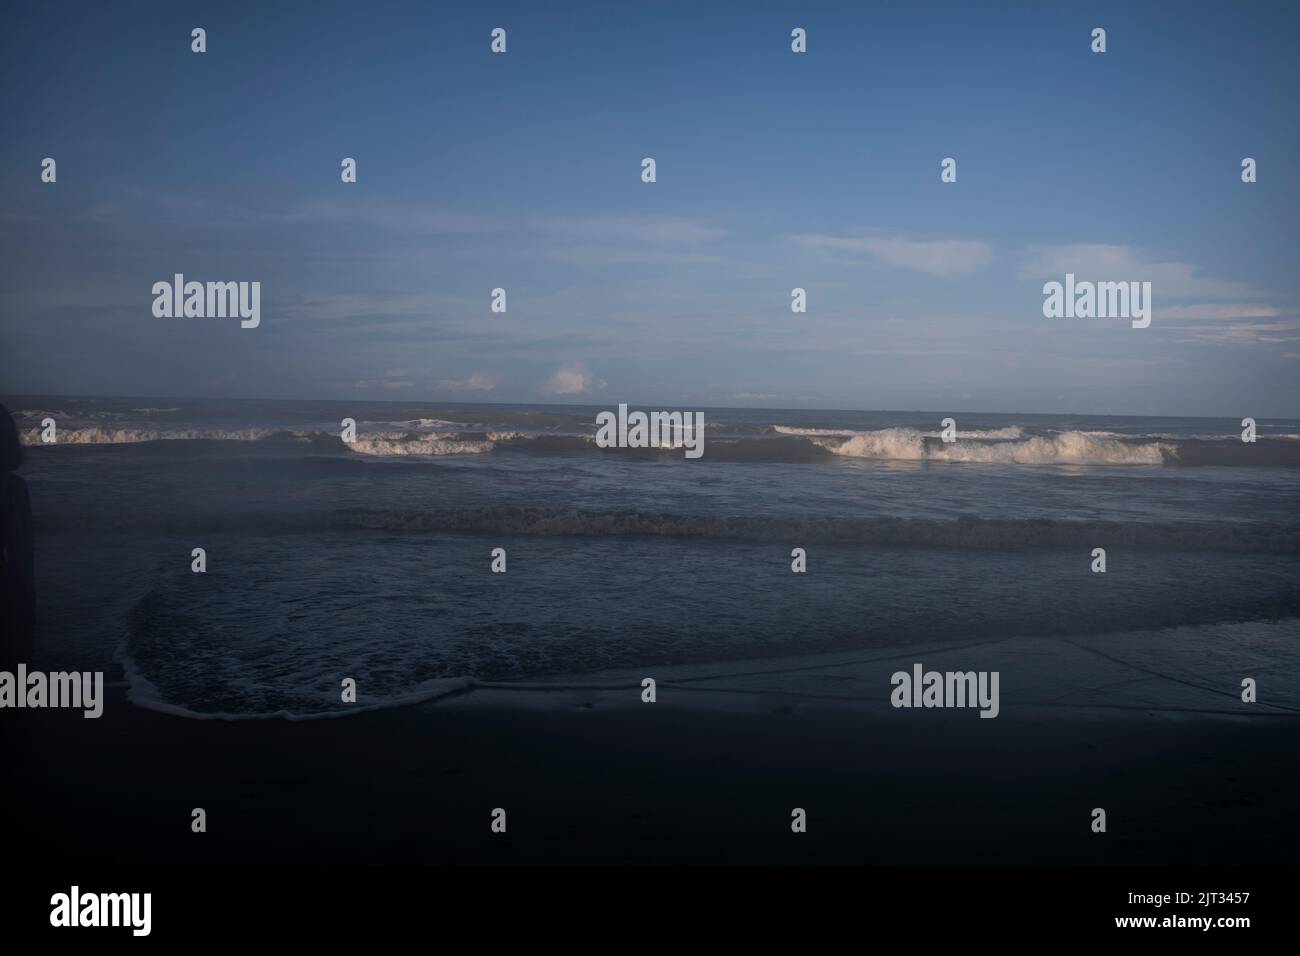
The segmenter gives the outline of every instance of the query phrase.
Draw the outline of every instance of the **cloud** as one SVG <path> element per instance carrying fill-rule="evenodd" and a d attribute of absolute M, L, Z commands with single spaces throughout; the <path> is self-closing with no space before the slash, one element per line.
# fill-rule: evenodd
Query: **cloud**
<path fill-rule="evenodd" d="M 1153 295 L 1158 301 L 1183 298 L 1219 299 L 1257 296 L 1256 291 L 1241 283 L 1204 278 L 1196 275 L 1200 268 L 1191 264 L 1173 261 L 1165 262 L 1149 262 L 1131 247 L 1105 244 L 1071 244 L 1030 249 L 1020 273 L 1022 279 L 1060 278 L 1068 273 L 1073 273 L 1078 281 L 1151 281 Z M 1161 309 L 1161 315 L 1167 314 L 1168 309 Z"/>
<path fill-rule="evenodd" d="M 1202 304 L 1169 306 L 1159 310 L 1159 318 L 1164 321 L 1163 327 L 1185 333 L 1183 341 L 1270 347 L 1293 344 L 1300 339 L 1300 311 L 1294 308 L 1286 309 L 1264 304 Z"/>
<path fill-rule="evenodd" d="M 1245 304 L 1196 304 L 1198 305 L 1172 306 L 1161 309 L 1161 319 L 1169 319 L 1223 321 L 1280 317 L 1284 314 L 1282 310 L 1274 306 Z"/>
<path fill-rule="evenodd" d="M 1300 339 L 1300 320 L 1291 319 L 1273 322 L 1257 323 L 1237 323 L 1222 327 L 1211 327 L 1205 330 L 1197 329 L 1190 338 L 1197 340 L 1245 345 L 1266 345 L 1291 344 Z"/>
<path fill-rule="evenodd" d="M 437 381 L 436 385 L 438 389 L 450 391 L 490 391 L 497 387 L 498 381 L 495 375 L 480 371 L 474 371 L 467 379 L 446 379 Z"/>
<path fill-rule="evenodd" d="M 378 388 L 385 389 L 407 389 L 415 386 L 416 382 L 408 380 L 399 380 L 388 378 L 376 380 L 359 380 L 354 383 L 354 388 L 362 390 L 366 390 Z"/>
<path fill-rule="evenodd" d="M 793 397 L 787 393 L 768 393 L 738 392 L 730 395 L 729 397 L 735 400 L 744 401 L 780 401 L 789 400 Z"/>
<path fill-rule="evenodd" d="M 604 388 L 606 383 L 596 377 L 580 362 L 575 362 L 558 369 L 542 387 L 542 393 L 549 395 L 565 395 L 588 394 Z"/>
<path fill-rule="evenodd" d="M 847 237 L 814 234 L 795 236 L 795 241 L 806 246 L 857 255 L 869 256 L 890 265 L 941 277 L 947 277 L 968 274 L 988 264 L 993 258 L 992 247 L 982 241 L 959 240 L 939 240 L 923 241 L 869 236 Z"/>

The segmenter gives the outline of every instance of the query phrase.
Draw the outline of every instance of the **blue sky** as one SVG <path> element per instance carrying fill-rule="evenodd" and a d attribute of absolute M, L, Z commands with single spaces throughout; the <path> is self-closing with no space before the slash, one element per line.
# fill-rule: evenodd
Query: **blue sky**
<path fill-rule="evenodd" d="M 1296 274 L 1300 8 L 1286 3 L 1019 3 L 653 4 L 31 4 L 6 13 L 0 59 L 0 391 L 193 396 L 576 402 L 1300 417 L 1300 281 Z M 1042 317 L 1042 284 L 1070 271 L 1085 279 L 1152 281 L 1153 324 Z M 179 271 L 189 279 L 262 282 L 262 323 L 153 317 L 151 285 Z M 808 54 L 790 52 L 790 29 L 808 30 Z M 490 30 L 507 29 L 508 53 L 490 54 Z M 493 287 L 507 289 L 508 313 L 488 311 Z M 790 289 L 807 289 L 808 313 L 790 312 Z M 342 157 L 358 160 L 358 183 L 340 182 Z M 190 52 L 192 27 L 207 29 L 208 53 Z M 1240 182 L 1244 156 L 1259 161 L 1259 182 Z M 57 159 L 58 183 L 40 183 L 40 161 Z M 939 182 L 942 158 L 957 159 L 957 183 Z M 1107 29 L 1107 53 L 1090 52 L 1090 31 Z M 658 182 L 640 182 L 644 156 L 656 158 Z"/>

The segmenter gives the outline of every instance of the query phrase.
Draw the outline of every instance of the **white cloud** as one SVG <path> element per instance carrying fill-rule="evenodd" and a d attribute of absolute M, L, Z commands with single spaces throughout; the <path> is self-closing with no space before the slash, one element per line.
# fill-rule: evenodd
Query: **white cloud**
<path fill-rule="evenodd" d="M 1073 273 L 1078 281 L 1151 281 L 1153 296 L 1158 302 L 1172 299 L 1201 297 L 1211 299 L 1253 297 L 1258 293 L 1241 283 L 1203 278 L 1197 275 L 1198 267 L 1188 263 L 1147 261 L 1131 247 L 1105 244 L 1072 244 L 1031 249 L 1020 272 L 1022 279 L 1059 279 L 1067 273 Z M 1159 310 L 1164 317 L 1169 310 L 1165 307 Z"/>
<path fill-rule="evenodd" d="M 1242 323 L 1232 324 L 1225 327 L 1213 327 L 1203 330 L 1197 329 L 1192 335 L 1193 339 L 1209 341 L 1220 341 L 1243 345 L 1260 344 L 1270 345 L 1279 344 L 1289 344 L 1300 338 L 1300 320 L 1295 319 L 1263 323 Z"/>
<path fill-rule="evenodd" d="M 361 390 L 366 390 L 378 388 L 385 389 L 406 389 L 414 387 L 416 382 L 408 380 L 397 380 L 389 378 L 378 380 L 359 380 L 354 383 L 354 387 Z"/>
<path fill-rule="evenodd" d="M 982 241 L 959 240 L 914 241 L 895 237 L 890 238 L 869 236 L 843 237 L 815 234 L 795 236 L 795 241 L 806 246 L 851 254 L 869 256 L 891 265 L 942 277 L 968 274 L 988 264 L 993 258 L 992 247 Z"/>
<path fill-rule="evenodd" d="M 482 371 L 474 371 L 467 379 L 449 379 L 439 380 L 436 384 L 439 389 L 451 391 L 492 391 L 498 383 L 496 376 Z"/>
<path fill-rule="evenodd" d="M 596 377 L 580 362 L 575 362 L 558 369 L 542 387 L 543 394 L 552 395 L 565 395 L 588 394 L 604 388 L 606 383 Z"/>
<path fill-rule="evenodd" d="M 1184 306 L 1170 306 L 1161 310 L 1161 318 L 1192 320 L 1213 320 L 1224 321 L 1244 319 L 1275 318 L 1284 315 L 1282 310 L 1274 306 L 1245 304 L 1200 304 Z"/>

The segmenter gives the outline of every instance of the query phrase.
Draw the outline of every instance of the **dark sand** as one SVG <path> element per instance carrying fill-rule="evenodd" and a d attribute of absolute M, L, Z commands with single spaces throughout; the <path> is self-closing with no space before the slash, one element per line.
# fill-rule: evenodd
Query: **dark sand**
<path fill-rule="evenodd" d="M 502 863 L 1187 864 L 1294 863 L 1300 835 L 1294 796 L 1300 783 L 1300 722 L 1284 715 L 1249 717 L 1142 711 L 1007 706 L 999 718 L 981 721 L 974 711 L 911 711 L 802 702 L 798 696 L 660 692 L 657 704 L 641 704 L 637 691 L 527 693 L 486 690 L 405 708 L 367 712 L 336 720 L 231 722 L 191 720 L 134 707 L 115 688 L 99 721 L 60 711 L 6 712 L 5 819 L 26 821 L 6 836 L 7 850 L 49 863 L 133 864 L 284 863 Z M 1090 832 L 1090 811 L 1100 805 L 1109 813 L 1107 834 Z M 508 833 L 489 832 L 494 807 L 508 810 Z M 190 810 L 207 809 L 208 833 L 192 834 Z M 793 807 L 808 811 L 808 833 L 790 832 Z"/>

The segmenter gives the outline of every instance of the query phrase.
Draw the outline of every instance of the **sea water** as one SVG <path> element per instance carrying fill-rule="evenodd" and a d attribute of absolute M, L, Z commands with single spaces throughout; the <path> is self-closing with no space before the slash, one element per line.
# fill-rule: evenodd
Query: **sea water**
<path fill-rule="evenodd" d="M 1000 637 L 1113 633 L 1300 618 L 1300 422 L 1260 419 L 1257 443 L 1243 443 L 1234 420 L 703 408 L 704 455 L 692 461 L 670 448 L 601 448 L 595 442 L 597 415 L 614 407 L 13 397 L 4 400 L 20 421 L 37 530 L 38 666 L 83 671 L 120 663 L 136 703 L 199 717 L 337 716 L 343 677 L 358 681 L 357 709 L 397 705 L 492 681 Z M 57 421 L 57 443 L 42 443 L 40 422 Z M 958 440 L 943 442 L 940 421 L 954 416 Z M 505 574 L 490 570 L 496 547 L 509 555 Z M 341 441 L 341 421 L 357 421 L 356 442 Z M 1091 571 L 1095 548 L 1107 550 L 1107 572 Z M 805 549 L 807 572 L 792 573 L 794 548 Z M 191 571 L 193 549 L 206 552 L 206 572 Z"/>

